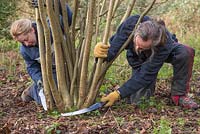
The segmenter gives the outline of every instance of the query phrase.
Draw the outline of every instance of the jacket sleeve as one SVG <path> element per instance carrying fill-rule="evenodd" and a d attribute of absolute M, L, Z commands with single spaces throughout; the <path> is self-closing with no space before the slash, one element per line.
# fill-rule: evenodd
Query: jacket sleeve
<path fill-rule="evenodd" d="M 72 12 L 69 6 L 68 5 L 67 3 L 66 6 L 66 7 L 68 15 L 68 20 L 69 26 L 71 26 L 73 13 Z"/>
<path fill-rule="evenodd" d="M 72 23 L 72 19 L 73 15 L 72 11 L 68 5 L 69 4 L 66 4 L 66 8 L 68 15 L 68 24 L 70 27 Z M 63 30 L 64 25 L 63 23 L 63 19 L 62 15 L 63 17 L 62 13 L 62 9 L 60 3 L 59 1 L 59 6 L 60 18 L 60 22 Z"/>
<path fill-rule="evenodd" d="M 39 63 L 35 60 L 31 59 L 26 53 L 26 52 L 20 49 L 21 54 L 25 61 L 26 65 L 27 71 L 31 78 L 36 84 L 38 80 L 42 80 L 41 66 L 40 63 Z"/>
<path fill-rule="evenodd" d="M 136 16 L 131 16 L 124 21 L 118 28 L 116 34 L 115 34 L 110 38 L 109 42 L 111 47 L 109 48 L 108 53 L 107 61 L 111 61 L 116 55 L 122 46 L 126 41 L 132 32 L 140 16 L 138 15 L 134 15 Z M 142 21 L 146 21 L 150 19 L 148 16 L 145 16 Z M 132 44 L 131 42 L 130 44 Z M 133 47 L 132 45 L 131 47 Z"/>
<path fill-rule="evenodd" d="M 156 78 L 158 73 L 164 62 L 167 58 L 169 54 L 169 53 L 166 47 L 160 47 L 159 50 L 159 52 L 155 53 L 151 60 L 148 60 L 145 62 L 143 64 L 139 69 L 134 70 L 134 72 L 130 79 L 119 88 L 119 93 L 120 91 L 121 98 L 124 98 L 131 95 L 131 94 L 136 93 L 139 89 L 148 87 L 153 82 L 154 82 Z"/>

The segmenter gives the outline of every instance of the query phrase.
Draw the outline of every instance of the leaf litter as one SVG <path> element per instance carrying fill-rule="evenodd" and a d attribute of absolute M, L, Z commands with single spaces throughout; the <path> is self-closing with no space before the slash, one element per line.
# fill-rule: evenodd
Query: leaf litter
<path fill-rule="evenodd" d="M 194 111 L 192 110 L 186 110 L 179 107 L 173 105 L 169 98 L 170 94 L 170 80 L 158 80 L 155 94 L 154 98 L 151 103 L 147 104 L 143 104 L 142 108 L 131 104 L 127 104 L 125 100 L 116 103 L 113 107 L 109 108 L 103 108 L 98 111 L 93 112 L 77 116 L 69 117 L 64 117 L 58 116 L 56 118 L 49 114 L 44 111 L 41 106 L 38 106 L 35 102 L 31 102 L 27 103 L 21 101 L 20 95 L 27 86 L 27 82 L 29 81 L 28 74 L 24 72 L 24 65 L 17 61 L 15 73 L 12 79 L 9 72 L 6 68 L 0 67 L 0 114 L 0 134 L 25 134 L 36 134 L 47 133 L 51 134 L 58 133 L 64 134 L 67 133 L 74 134 L 78 133 L 85 134 L 93 134 L 100 133 L 104 134 L 110 133 L 129 134 L 136 133 L 143 134 L 167 132 L 171 130 L 171 133 L 182 134 L 196 133 L 200 133 L 200 109 Z M 191 84 L 193 88 L 192 93 L 193 98 L 199 103 L 200 103 L 199 89 L 200 85 L 200 78 L 195 81 L 193 80 Z"/>

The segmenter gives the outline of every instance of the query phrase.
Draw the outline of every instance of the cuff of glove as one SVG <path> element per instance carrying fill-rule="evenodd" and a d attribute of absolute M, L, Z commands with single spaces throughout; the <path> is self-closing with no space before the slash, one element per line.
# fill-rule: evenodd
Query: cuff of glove
<path fill-rule="evenodd" d="M 43 86 L 43 84 L 41 80 L 38 80 L 37 83 L 38 88 L 42 88 Z"/>
<path fill-rule="evenodd" d="M 116 90 L 115 90 L 117 94 L 118 92 L 118 97 L 119 95 L 118 100 L 122 99 L 121 98 L 120 92 L 117 88 Z"/>

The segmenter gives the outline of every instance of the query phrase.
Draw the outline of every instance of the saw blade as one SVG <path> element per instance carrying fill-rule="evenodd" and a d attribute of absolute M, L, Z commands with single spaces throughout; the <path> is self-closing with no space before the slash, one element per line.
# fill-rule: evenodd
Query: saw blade
<path fill-rule="evenodd" d="M 99 103 L 96 103 L 87 108 L 82 109 L 77 111 L 66 113 L 61 113 L 61 116 L 71 116 L 78 115 L 92 111 L 100 108 L 105 104 L 101 102 L 97 102 Z"/>

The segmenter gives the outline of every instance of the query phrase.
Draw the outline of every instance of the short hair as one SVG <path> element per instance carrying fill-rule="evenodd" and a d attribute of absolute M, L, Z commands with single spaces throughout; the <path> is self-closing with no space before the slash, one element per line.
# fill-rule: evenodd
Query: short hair
<path fill-rule="evenodd" d="M 166 42 L 166 38 L 167 38 L 165 25 L 164 21 L 158 20 L 160 21 L 152 20 L 154 19 L 150 20 L 149 20 L 141 23 L 137 28 L 134 35 L 134 39 L 138 34 L 144 41 L 146 41 L 150 39 L 152 40 L 152 44 L 151 47 L 152 53 L 151 57 L 153 56 L 156 50 L 156 46 L 161 46 L 165 44 Z"/>
<path fill-rule="evenodd" d="M 11 26 L 10 31 L 10 33 L 14 39 L 18 36 L 22 34 L 26 34 L 27 33 L 32 29 L 32 21 L 29 19 L 20 19 L 15 21 L 14 21 Z"/>

